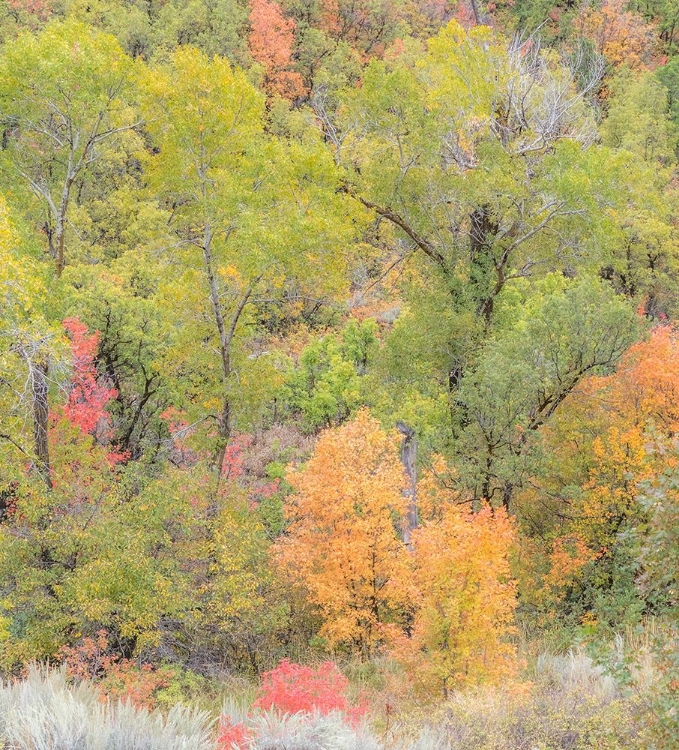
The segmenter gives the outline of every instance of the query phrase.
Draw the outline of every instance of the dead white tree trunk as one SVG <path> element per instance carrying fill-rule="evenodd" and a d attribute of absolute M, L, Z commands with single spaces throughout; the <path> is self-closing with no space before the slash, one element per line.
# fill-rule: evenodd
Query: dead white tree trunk
<path fill-rule="evenodd" d="M 417 441 L 414 429 L 399 420 L 396 425 L 403 438 L 401 448 L 401 460 L 408 479 L 408 485 L 404 491 L 404 495 L 408 500 L 408 504 L 402 532 L 404 542 L 408 550 L 412 549 L 412 532 L 418 527 L 417 493 Z"/>

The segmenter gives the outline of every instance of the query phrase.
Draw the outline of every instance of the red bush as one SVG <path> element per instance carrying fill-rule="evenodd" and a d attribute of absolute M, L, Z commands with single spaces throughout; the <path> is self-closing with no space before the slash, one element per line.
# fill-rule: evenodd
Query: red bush
<path fill-rule="evenodd" d="M 117 396 L 117 391 L 103 383 L 97 373 L 95 361 L 99 340 L 99 332 L 89 333 L 86 325 L 76 318 L 68 318 L 63 321 L 63 325 L 70 337 L 73 368 L 70 393 L 65 409 L 66 415 L 72 424 L 77 425 L 84 432 L 100 437 L 107 437 L 110 430 L 109 420 L 106 408 L 110 400 Z"/>
<path fill-rule="evenodd" d="M 218 746 L 218 750 L 246 750 L 250 737 L 250 733 L 246 726 L 241 722 L 234 724 L 228 716 L 222 716 L 220 720 L 219 729 L 219 734 L 217 742 Z"/>
<path fill-rule="evenodd" d="M 107 630 L 100 629 L 94 638 L 85 637 L 75 646 L 62 646 L 58 653 L 61 661 L 65 666 L 68 676 L 75 681 L 85 680 L 96 680 L 107 674 L 111 668 L 120 657 L 110 652 Z"/>
<path fill-rule="evenodd" d="M 274 669 L 262 675 L 262 683 L 255 706 L 266 710 L 274 708 L 282 712 L 292 714 L 300 712 L 310 713 L 316 711 L 322 714 L 338 711 L 345 713 L 350 720 L 357 721 L 365 712 L 365 706 L 352 706 L 347 697 L 348 680 L 331 661 L 325 662 L 316 668 L 292 663 L 285 659 Z"/>

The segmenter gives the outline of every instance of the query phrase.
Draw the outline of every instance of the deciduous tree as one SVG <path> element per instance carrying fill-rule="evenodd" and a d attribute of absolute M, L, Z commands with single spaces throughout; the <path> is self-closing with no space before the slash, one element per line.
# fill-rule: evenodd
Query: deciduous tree
<path fill-rule="evenodd" d="M 273 0 L 251 0 L 249 48 L 253 58 L 264 66 L 265 74 L 265 86 L 270 93 L 293 99 L 301 95 L 304 91 L 302 78 L 299 73 L 291 70 L 292 54 L 294 43 L 295 22 L 290 18 L 285 17 L 279 4 Z"/>
<path fill-rule="evenodd" d="M 149 125 L 160 151 L 150 165 L 153 182 L 167 207 L 170 233 L 166 240 L 168 277 L 163 289 L 167 299 L 174 294 L 186 295 L 184 343 L 192 360 L 202 355 L 195 340 L 210 342 L 206 365 L 199 364 L 200 378 L 213 367 L 212 346 L 219 352 L 219 374 L 197 398 L 208 406 L 196 415 L 196 420 L 213 419 L 218 431 L 213 451 L 215 469 L 220 473 L 226 446 L 234 426 L 236 404 L 253 392 L 241 387 L 247 382 L 276 383 L 278 362 L 274 356 L 247 351 L 248 331 L 257 331 L 252 316 L 258 305 L 274 305 L 284 299 L 293 279 L 298 292 L 321 301 L 344 286 L 344 260 L 337 251 L 350 244 L 360 224 L 347 198 L 337 191 L 339 176 L 329 155 L 315 137 L 282 141 L 265 133 L 264 97 L 250 84 L 242 71 L 234 71 L 226 60 L 216 58 L 212 61 L 193 49 L 176 51 L 169 66 L 156 72 L 150 88 L 149 111 L 154 113 Z M 265 388 L 260 396 L 265 402 L 272 394 Z M 178 355 L 185 368 L 186 350 Z"/>
<path fill-rule="evenodd" d="M 353 420 L 321 434 L 313 456 L 305 466 L 289 474 L 288 479 L 295 490 L 286 507 L 290 525 L 288 535 L 278 543 L 281 562 L 318 608 L 323 619 L 321 633 L 332 646 L 346 645 L 364 656 L 370 655 L 387 634 L 390 626 L 402 617 L 401 609 L 407 601 L 407 551 L 397 532 L 406 510 L 406 501 L 402 493 L 406 482 L 398 455 L 398 438 L 383 431 L 378 422 L 364 410 Z"/>
<path fill-rule="evenodd" d="M 134 67 L 113 36 L 96 32 L 82 24 L 74 22 L 54 22 L 38 35 L 23 33 L 16 42 L 4 50 L 0 63 L 0 100 L 2 104 L 6 144 L 2 164 L 5 173 L 24 183 L 44 206 L 45 218 L 38 222 L 47 240 L 49 252 L 55 263 L 56 275 L 60 276 L 67 262 L 66 241 L 74 193 L 87 177 L 105 144 L 110 147 L 112 142 L 139 124 L 138 116 L 130 104 L 134 83 Z"/>
<path fill-rule="evenodd" d="M 599 8 L 591 7 L 583 7 L 579 21 L 583 34 L 594 42 L 598 49 L 612 65 L 626 65 L 632 68 L 647 68 L 652 64 L 654 55 L 657 51 L 657 31 L 651 23 L 645 22 L 643 18 L 628 7 L 623 0 L 605 0 Z"/>
<path fill-rule="evenodd" d="M 510 640 L 515 630 L 515 612 L 517 604 L 516 584 L 511 575 L 509 557 L 515 538 L 515 527 L 504 509 L 492 510 L 487 504 L 475 513 L 468 505 L 458 503 L 454 497 L 446 497 L 440 517 L 427 522 L 413 533 L 414 585 L 416 592 L 414 619 L 408 634 L 394 640 L 394 654 L 405 663 L 417 688 L 446 697 L 455 689 L 485 682 L 501 682 L 516 675 L 518 668 L 516 645 Z M 439 494 L 451 494 L 439 487 Z"/>

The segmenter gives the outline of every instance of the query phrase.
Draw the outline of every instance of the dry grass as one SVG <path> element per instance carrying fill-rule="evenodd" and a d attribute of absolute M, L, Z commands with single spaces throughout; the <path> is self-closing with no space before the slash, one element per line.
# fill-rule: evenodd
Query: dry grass
<path fill-rule="evenodd" d="M 124 702 L 102 702 L 100 695 L 91 685 L 84 682 L 73 687 L 67 683 L 64 672 L 33 667 L 24 680 L 0 685 L 0 741 L 6 750 L 213 750 L 212 722 L 206 713 L 178 705 L 165 714 L 137 709 Z"/>
<path fill-rule="evenodd" d="M 532 686 L 486 687 L 459 693 L 423 718 L 406 722 L 379 736 L 367 726 L 352 727 L 341 714 L 284 716 L 273 712 L 251 712 L 246 695 L 229 699 L 222 710 L 236 723 L 244 721 L 252 738 L 247 750 L 621 750 L 638 746 L 629 705 L 611 679 L 580 650 L 561 655 L 544 654 L 535 660 Z M 215 750 L 215 723 L 208 714 L 178 704 L 167 713 L 138 710 L 125 703 L 102 702 L 97 689 L 86 683 L 68 685 L 63 672 L 33 668 L 25 680 L 0 684 L 0 746 L 6 750 Z"/>
<path fill-rule="evenodd" d="M 628 704 L 619 693 L 613 680 L 584 653 L 573 651 L 565 655 L 542 654 L 536 661 L 531 685 L 514 685 L 487 687 L 457 693 L 428 720 L 420 723 L 419 735 L 405 742 L 393 736 L 390 747 L 411 750 L 619 750 L 635 747 L 635 737 Z"/>

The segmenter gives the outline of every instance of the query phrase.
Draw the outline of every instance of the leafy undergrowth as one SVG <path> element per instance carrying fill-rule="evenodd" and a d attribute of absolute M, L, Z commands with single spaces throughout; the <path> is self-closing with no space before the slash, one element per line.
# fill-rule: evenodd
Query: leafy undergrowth
<path fill-rule="evenodd" d="M 559 656 L 545 654 L 538 658 L 528 681 L 457 691 L 437 707 L 417 708 L 401 696 L 393 706 L 384 694 L 371 696 L 370 707 L 365 700 L 359 702 L 360 715 L 347 699 L 348 683 L 333 665 L 326 663 L 315 670 L 285 663 L 265 676 L 253 710 L 245 711 L 232 700 L 226 707 L 222 718 L 220 750 L 464 750 L 514 750 L 538 748 L 542 750 L 618 750 L 650 747 L 638 733 L 638 724 L 635 720 L 637 706 L 621 693 L 615 681 L 581 651 Z M 290 713 L 281 713 L 281 707 L 287 707 Z M 390 708 L 385 716 L 384 703 Z"/>
<path fill-rule="evenodd" d="M 349 701 L 349 683 L 333 663 L 327 662 L 315 668 L 285 662 L 264 676 L 256 699 L 251 706 L 240 704 L 235 696 L 226 702 L 220 721 L 207 712 L 179 704 L 165 712 L 106 697 L 95 683 L 86 678 L 73 683 L 66 671 L 32 667 L 22 680 L 0 684 L 0 747 L 13 750 L 272 750 L 515 750 L 528 747 L 543 750 L 617 750 L 646 746 L 635 730 L 632 704 L 622 697 L 615 683 L 584 655 L 571 653 L 565 656 L 541 656 L 531 683 L 473 689 L 454 694 L 437 708 L 418 714 L 416 710 L 402 711 L 385 728 L 372 706 L 369 722 L 366 704 Z"/>
<path fill-rule="evenodd" d="M 282 747 L 288 748 L 335 747 L 340 748 L 377 746 L 362 725 L 368 707 L 366 703 L 352 704 L 347 695 L 349 682 L 334 663 L 327 661 L 315 668 L 282 660 L 278 667 L 264 674 L 257 697 L 253 704 L 253 711 L 244 712 L 231 703 L 226 707 L 220 720 L 219 750 L 245 750 L 249 748 Z"/>

